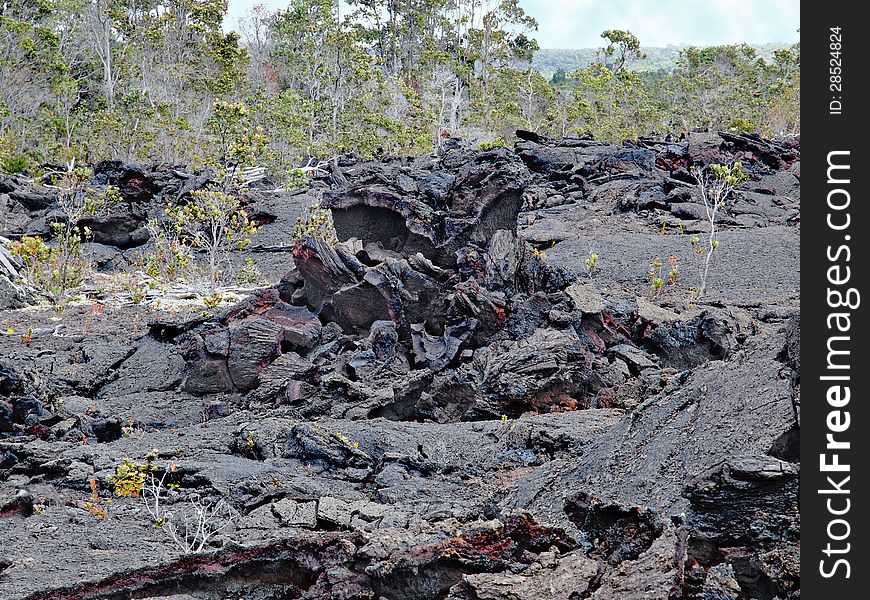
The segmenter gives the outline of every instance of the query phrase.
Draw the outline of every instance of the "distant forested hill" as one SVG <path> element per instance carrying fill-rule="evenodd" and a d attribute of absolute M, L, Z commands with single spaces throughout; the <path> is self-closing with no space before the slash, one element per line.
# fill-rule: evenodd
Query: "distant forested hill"
<path fill-rule="evenodd" d="M 549 79 L 557 70 L 562 69 L 567 73 L 587 66 L 596 60 L 596 49 L 590 48 L 581 49 L 542 49 L 536 52 L 532 61 L 532 67 Z M 629 69 L 636 71 L 655 71 L 660 69 L 671 70 L 676 68 L 680 53 L 686 46 L 678 46 L 670 45 L 666 47 L 643 47 L 647 58 L 630 62 Z M 769 61 L 772 57 L 775 50 L 787 48 L 792 44 L 779 43 L 751 44 L 751 46 L 758 52 L 759 56 Z M 525 68 L 529 63 L 524 63 L 520 68 Z"/>

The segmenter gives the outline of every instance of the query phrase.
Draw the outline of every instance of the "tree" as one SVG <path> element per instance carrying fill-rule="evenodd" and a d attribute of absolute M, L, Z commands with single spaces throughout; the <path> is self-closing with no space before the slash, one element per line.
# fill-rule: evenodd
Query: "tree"
<path fill-rule="evenodd" d="M 114 21 L 111 0 L 93 0 L 86 10 L 86 26 L 90 35 L 94 51 L 102 65 L 103 74 L 102 81 L 104 98 L 108 107 L 112 108 L 115 102 L 115 91 L 120 78 L 120 74 L 116 62 L 116 54 L 119 43 L 117 37 L 117 32 Z"/>
<path fill-rule="evenodd" d="M 696 126 L 713 129 L 760 129 L 766 100 L 764 89 L 767 85 L 767 66 L 751 46 L 740 45 L 699 48 L 690 47 L 683 51 L 672 81 L 668 111 L 674 118 L 679 130 L 687 131 Z"/>
<path fill-rule="evenodd" d="M 277 75 L 271 63 L 271 56 L 274 46 L 272 26 L 274 15 L 263 5 L 254 5 L 248 14 L 240 20 L 240 30 L 244 44 L 250 56 L 249 84 L 255 91 L 265 87 L 274 90 Z"/>
<path fill-rule="evenodd" d="M 765 102 L 766 108 L 761 127 L 763 133 L 777 135 L 793 135 L 799 133 L 800 129 L 800 44 L 798 43 L 787 49 L 775 51 L 773 62 L 768 71 L 769 80 L 765 90 L 766 94 Z"/>
<path fill-rule="evenodd" d="M 660 121 L 653 101 L 642 79 L 635 73 L 624 67 L 629 57 L 642 57 L 639 40 L 630 32 L 615 30 L 602 32 L 602 36 L 610 41 L 610 45 L 598 50 L 598 56 L 609 60 L 601 60 L 570 74 L 569 78 L 574 84 L 574 102 L 570 109 L 570 116 L 578 132 L 588 131 L 602 139 L 618 141 L 654 131 L 660 128 Z"/>
<path fill-rule="evenodd" d="M 481 140 L 510 139 L 517 127 L 563 136 L 588 131 L 608 141 L 668 130 L 684 132 L 696 127 L 757 130 L 766 135 L 799 132 L 800 46 L 778 50 L 771 60 L 763 60 L 748 45 L 684 49 L 677 69 L 638 73 L 631 63 L 645 57 L 639 39 L 627 30 L 606 30 L 595 63 L 567 74 L 562 63 L 548 84 L 528 63 L 539 48 L 532 35 L 538 25 L 516 0 L 348 0 L 351 10 L 335 0 L 289 0 L 287 8 L 274 14 L 260 6 L 242 21 L 242 36 L 221 30 L 228 0 L 9 0 L 0 8 L 0 165 L 5 170 L 35 170 L 40 163 L 94 162 L 104 158 L 182 163 L 197 168 L 209 165 L 222 152 L 212 126 L 216 99 L 248 105 L 250 125 L 270 130 L 267 150 L 258 159 L 295 182 L 302 166 L 352 151 L 362 155 L 438 152 L 449 135 Z"/>
<path fill-rule="evenodd" d="M 625 30 L 607 30 L 602 33 L 601 37 L 608 40 L 608 45 L 598 50 L 597 54 L 601 62 L 612 72 L 616 74 L 620 74 L 626 66 L 626 64 L 632 60 L 645 58 L 646 56 L 641 50 L 640 42 L 636 36 L 629 31 Z"/>
<path fill-rule="evenodd" d="M 538 131 L 543 125 L 548 113 L 549 108 L 555 100 L 554 93 L 541 74 L 530 68 L 523 73 L 517 90 L 520 98 L 520 105 L 525 128 L 531 131 Z"/>

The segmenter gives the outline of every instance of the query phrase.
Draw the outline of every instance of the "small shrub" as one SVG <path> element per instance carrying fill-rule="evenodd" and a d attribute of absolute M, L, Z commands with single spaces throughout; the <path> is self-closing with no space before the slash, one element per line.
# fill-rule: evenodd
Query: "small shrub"
<path fill-rule="evenodd" d="M 39 237 L 23 236 L 20 242 L 12 245 L 11 251 L 20 257 L 25 264 L 25 276 L 30 284 L 54 303 L 56 310 L 62 311 L 71 291 L 77 288 L 85 281 L 91 270 L 90 262 L 82 252 L 81 243 L 91 238 L 91 230 L 78 224 L 84 216 L 97 216 L 105 214 L 122 201 L 119 190 L 111 185 L 104 192 L 97 194 L 88 186 L 92 174 L 91 170 L 70 163 L 65 170 L 46 173 L 43 177 L 43 185 L 56 191 L 58 205 L 65 216 L 65 220 L 51 223 L 52 244 L 48 245 Z"/>
<path fill-rule="evenodd" d="M 103 504 L 98 491 L 98 484 L 95 478 L 89 481 L 90 493 L 90 500 L 84 504 L 90 515 L 99 520 L 105 520 L 108 516 L 108 507 L 111 503 L 111 500 L 107 500 L 105 507 Z"/>
<path fill-rule="evenodd" d="M 308 175 L 304 169 L 300 168 L 291 168 L 286 175 L 286 181 L 285 188 L 292 190 L 308 186 L 309 179 Z"/>
<path fill-rule="evenodd" d="M 53 223 L 51 227 L 56 236 L 57 241 L 55 245 L 49 246 L 40 236 L 23 236 L 19 242 L 13 242 L 8 245 L 10 252 L 21 259 L 24 266 L 22 274 L 29 284 L 49 299 L 60 310 L 69 298 L 71 291 L 81 286 L 90 270 L 90 263 L 82 254 L 80 233 L 76 230 L 71 229 L 62 223 Z M 85 230 L 82 235 L 88 235 L 89 231 Z"/>
<path fill-rule="evenodd" d="M 214 293 L 223 278 L 222 266 L 227 262 L 227 255 L 231 249 L 244 250 L 250 245 L 250 237 L 256 233 L 257 229 L 235 195 L 216 190 L 201 189 L 192 192 L 190 201 L 183 205 L 166 207 L 165 212 L 179 238 L 183 239 L 193 247 L 203 250 L 207 257 L 207 272 L 210 293 Z"/>
<path fill-rule="evenodd" d="M 503 148 L 507 146 L 505 139 L 500 136 L 492 140 L 488 141 L 481 142 L 478 146 L 478 151 L 484 152 L 492 150 L 496 148 Z"/>
<path fill-rule="evenodd" d="M 331 211 L 321 207 L 317 202 L 307 207 L 305 213 L 297 218 L 295 227 L 293 233 L 293 244 L 297 245 L 307 236 L 318 238 L 332 244 L 338 243 L 338 239 L 336 234 Z"/>
<path fill-rule="evenodd" d="M 82 207 L 82 215 L 94 216 L 106 213 L 116 206 L 122 203 L 123 199 L 118 188 L 110 185 L 105 191 L 100 193 L 95 196 L 90 195 L 86 195 L 83 200 Z"/>
<path fill-rule="evenodd" d="M 216 292 L 211 295 L 204 298 L 203 303 L 206 308 L 211 309 L 215 308 L 220 305 L 223 300 L 223 296 Z"/>
<path fill-rule="evenodd" d="M 28 169 L 30 161 L 29 161 L 28 157 L 22 154 L 15 154 L 4 157 L 0 163 L 0 171 L 9 174 L 14 175 L 22 173 Z"/>
<path fill-rule="evenodd" d="M 0 173 L 14 175 L 22 173 L 26 171 L 32 162 L 26 154 L 19 154 L 15 152 L 15 145 L 13 136 L 6 133 L 0 133 Z"/>
<path fill-rule="evenodd" d="M 115 474 L 109 476 L 107 481 L 114 491 L 115 495 L 122 497 L 139 497 L 149 475 L 155 471 L 155 467 L 149 462 L 144 464 L 135 462 L 129 459 L 125 458 L 122 463 L 116 469 Z"/>
<path fill-rule="evenodd" d="M 679 260 L 675 256 L 671 256 L 668 261 L 669 270 L 667 280 L 668 285 L 676 285 L 682 273 L 679 270 Z"/>
<path fill-rule="evenodd" d="M 147 275 L 158 281 L 172 282 L 189 279 L 193 274 L 193 255 L 190 247 L 176 232 L 172 227 L 160 222 L 156 219 L 151 219 L 147 225 L 151 238 L 154 242 L 154 251 L 139 260 L 140 265 Z"/>
<path fill-rule="evenodd" d="M 254 284 L 262 281 L 263 277 L 261 272 L 250 257 L 248 258 L 241 268 L 237 277 L 237 282 L 241 284 Z"/>

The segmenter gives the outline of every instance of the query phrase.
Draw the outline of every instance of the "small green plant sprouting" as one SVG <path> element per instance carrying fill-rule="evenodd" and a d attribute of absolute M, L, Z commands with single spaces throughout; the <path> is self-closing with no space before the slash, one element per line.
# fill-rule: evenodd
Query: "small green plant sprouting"
<path fill-rule="evenodd" d="M 584 259 L 585 272 L 590 279 L 592 279 L 593 275 L 598 270 L 600 255 L 594 252 L 590 252 L 588 257 Z"/>
<path fill-rule="evenodd" d="M 700 284 L 697 291 L 698 300 L 704 296 L 712 257 L 715 250 L 719 247 L 718 236 L 717 220 L 720 209 L 725 205 L 729 197 L 740 184 L 748 180 L 749 176 L 743 171 L 741 162 L 737 161 L 732 164 L 712 164 L 705 168 L 693 168 L 692 171 L 705 208 L 709 230 L 706 242 L 702 247 L 700 239 L 692 245 L 696 252 L 701 251 L 699 256 L 703 257 L 703 263 L 700 269 Z"/>
<path fill-rule="evenodd" d="M 33 328 L 28 326 L 28 329 L 22 334 L 21 338 L 21 342 L 26 345 L 31 343 L 33 340 Z"/>
<path fill-rule="evenodd" d="M 667 263 L 663 263 L 660 258 L 655 260 L 650 264 L 649 275 L 652 296 L 659 296 L 665 285 L 674 286 L 679 281 L 681 274 L 679 267 L 679 260 L 674 256 L 670 256 Z"/>
<path fill-rule="evenodd" d="M 679 267 L 679 259 L 675 256 L 670 256 L 667 262 L 668 269 L 666 283 L 671 286 L 676 285 L 680 278 L 681 274 Z"/>
<path fill-rule="evenodd" d="M 136 283 L 130 287 L 131 301 L 135 304 L 141 304 L 145 300 L 146 296 L 147 286 L 144 286 L 139 283 Z"/>
<path fill-rule="evenodd" d="M 341 432 L 335 432 L 335 437 L 341 441 L 346 445 L 355 449 L 359 449 L 360 445 L 359 442 L 352 441 L 348 436 Z"/>
<path fill-rule="evenodd" d="M 256 455 L 256 444 L 255 435 L 253 431 L 248 431 L 247 435 L 245 438 L 245 453 L 250 456 L 255 457 Z"/>
<path fill-rule="evenodd" d="M 295 225 L 292 238 L 294 246 L 300 243 L 304 238 L 309 236 L 321 239 L 331 244 L 337 244 L 338 240 L 333 221 L 331 211 L 322 207 L 317 203 L 313 203 L 306 208 L 305 214 L 298 217 Z"/>
<path fill-rule="evenodd" d="M 46 500 L 45 496 L 39 495 L 39 502 L 35 502 L 33 505 L 34 514 L 38 515 L 42 515 L 45 511 L 47 507 Z"/>
<path fill-rule="evenodd" d="M 122 437 L 126 438 L 130 438 L 134 436 L 135 432 L 135 429 L 131 426 L 123 426 L 122 429 Z"/>

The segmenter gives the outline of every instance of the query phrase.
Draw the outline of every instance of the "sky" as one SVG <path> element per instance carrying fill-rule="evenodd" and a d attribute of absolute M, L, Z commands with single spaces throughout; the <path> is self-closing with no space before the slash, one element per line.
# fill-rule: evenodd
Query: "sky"
<path fill-rule="evenodd" d="M 534 36 L 542 48 L 593 48 L 601 45 L 600 32 L 609 29 L 629 29 L 640 39 L 642 46 L 655 47 L 670 45 L 704 45 L 777 42 L 794 43 L 799 40 L 799 0 L 520 0 L 520 5 L 539 22 L 539 29 Z M 239 18 L 253 4 L 264 4 L 273 10 L 287 7 L 288 0 L 229 0 L 229 11 L 224 25 L 227 29 L 235 28 Z"/>

